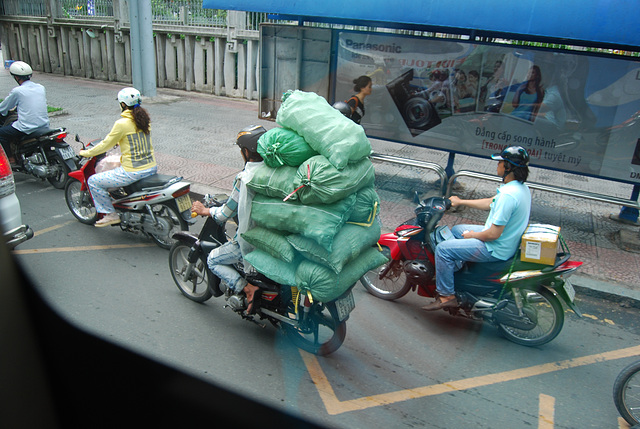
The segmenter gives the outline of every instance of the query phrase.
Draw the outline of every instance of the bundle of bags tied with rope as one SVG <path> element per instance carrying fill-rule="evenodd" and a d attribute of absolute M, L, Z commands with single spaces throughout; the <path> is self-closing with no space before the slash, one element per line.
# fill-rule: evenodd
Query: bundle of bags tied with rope
<path fill-rule="evenodd" d="M 381 233 L 379 218 L 380 201 L 374 187 L 374 167 L 369 158 L 371 147 L 362 127 L 345 117 L 317 94 L 295 90 L 285 93 L 275 121 L 282 127 L 270 130 L 258 140 L 258 150 L 265 162 L 247 185 L 256 192 L 252 205 L 251 216 L 256 226 L 241 236 L 256 248 L 246 256 L 247 261 L 263 274 L 279 283 L 296 286 L 303 292 L 310 292 L 313 298 L 324 302 L 333 300 L 341 295 L 366 272 L 388 261 L 375 245 Z"/>

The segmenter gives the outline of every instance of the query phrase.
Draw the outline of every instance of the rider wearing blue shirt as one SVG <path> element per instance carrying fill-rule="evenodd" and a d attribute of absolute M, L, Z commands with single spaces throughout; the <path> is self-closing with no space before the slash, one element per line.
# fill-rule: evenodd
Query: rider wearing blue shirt
<path fill-rule="evenodd" d="M 5 116 L 12 108 L 17 108 L 18 120 L 13 123 L 0 128 L 0 141 L 7 155 L 11 157 L 10 142 L 24 137 L 40 129 L 45 129 L 49 127 L 49 119 L 47 109 L 46 95 L 45 88 L 41 85 L 31 81 L 32 69 L 28 64 L 21 61 L 14 61 L 10 67 L 10 72 L 19 86 L 12 89 L 8 96 L 0 104 L 0 115 Z"/>
<path fill-rule="evenodd" d="M 434 302 L 422 308 L 427 311 L 457 306 L 454 287 L 454 273 L 462 261 L 479 262 L 491 262 L 509 260 L 516 252 L 522 235 L 528 225 L 531 206 L 531 195 L 529 189 L 524 183 L 528 176 L 529 155 L 525 149 L 519 146 L 512 146 L 505 149 L 499 154 L 492 155 L 493 159 L 498 160 L 497 172 L 503 179 L 503 184 L 499 188 L 495 197 L 475 200 L 463 200 L 455 196 L 450 197 L 452 207 L 463 206 L 491 211 L 484 225 L 457 225 L 452 228 L 452 234 L 456 239 L 444 241 L 437 246 L 435 254 L 436 270 L 436 289 L 439 295 Z"/>

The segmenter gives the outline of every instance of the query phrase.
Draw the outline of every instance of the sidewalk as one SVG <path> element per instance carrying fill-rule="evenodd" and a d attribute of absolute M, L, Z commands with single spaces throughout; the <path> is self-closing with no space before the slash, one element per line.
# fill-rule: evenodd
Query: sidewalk
<path fill-rule="evenodd" d="M 233 99 L 167 89 L 158 89 L 157 97 L 143 100 L 143 106 L 149 111 L 152 121 L 152 136 L 160 173 L 182 176 L 192 183 L 192 191 L 197 194 L 212 193 L 229 193 L 236 173 L 242 169 L 242 160 L 234 143 L 237 132 L 248 125 L 259 124 L 270 130 L 278 124 L 257 119 L 257 102 Z M 639 227 L 615 222 L 609 219 L 610 213 L 619 213 L 620 207 L 541 191 L 533 191 L 532 222 L 560 225 L 562 232 L 575 260 L 584 261 L 584 266 L 571 279 L 578 292 L 627 302 L 640 308 L 640 253 L 621 248 L 620 234 L 636 235 L 640 233 Z M 41 73 L 34 73 L 33 80 L 46 86 L 48 105 L 63 108 L 63 113 L 51 116 L 51 127 L 65 127 L 71 135 L 66 139 L 77 151 L 82 147 L 73 140 L 76 133 L 84 142 L 105 137 L 121 113 L 115 96 L 124 85 Z M 376 185 L 382 202 L 381 215 L 385 230 L 390 230 L 413 215 L 415 191 L 422 195 L 436 192 L 436 174 L 428 170 L 376 162 Z M 533 168 L 528 180 L 627 198 L 631 193 L 632 186 L 571 174 Z M 448 153 L 379 140 L 371 140 L 374 152 L 446 165 Z M 494 195 L 496 184 L 469 178 L 461 178 L 462 189 L 454 189 L 454 193 L 464 198 L 480 198 Z M 495 162 L 479 158 L 457 155 L 454 170 L 471 170 L 495 174 Z M 450 225 L 457 223 L 484 223 L 486 212 L 467 210 L 447 213 L 443 221 Z M 0 97 L 4 97 L 16 84 L 6 69 L 0 71 Z M 24 217 L 27 223 L 29 216 L 27 212 Z"/>

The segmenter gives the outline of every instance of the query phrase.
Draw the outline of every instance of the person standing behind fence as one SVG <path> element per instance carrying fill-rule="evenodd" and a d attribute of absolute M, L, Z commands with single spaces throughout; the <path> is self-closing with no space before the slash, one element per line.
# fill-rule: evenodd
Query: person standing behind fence
<path fill-rule="evenodd" d="M 365 75 L 363 75 L 353 80 L 354 86 L 353 91 L 357 93 L 347 100 L 347 103 L 351 109 L 351 115 L 350 117 L 355 123 L 360 124 L 361 119 L 365 114 L 364 98 L 372 93 L 372 79 Z"/>

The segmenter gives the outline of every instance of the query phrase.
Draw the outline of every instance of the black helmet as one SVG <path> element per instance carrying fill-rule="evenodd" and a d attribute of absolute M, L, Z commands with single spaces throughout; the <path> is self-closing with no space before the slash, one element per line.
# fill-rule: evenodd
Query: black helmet
<path fill-rule="evenodd" d="M 254 153 L 257 152 L 258 140 L 266 131 L 264 127 L 257 125 L 252 125 L 241 130 L 238 134 L 236 140 L 236 144 L 241 148 L 247 148 L 249 151 Z"/>
<path fill-rule="evenodd" d="M 332 107 L 333 107 L 349 119 L 352 113 L 351 107 L 346 103 L 347 102 L 342 101 L 339 101 L 334 103 Z"/>
<path fill-rule="evenodd" d="M 517 167 L 527 167 L 529 162 L 529 155 L 527 151 L 523 147 L 519 146 L 511 146 L 504 149 L 501 153 L 492 155 L 491 158 L 498 161 L 504 160 Z"/>

